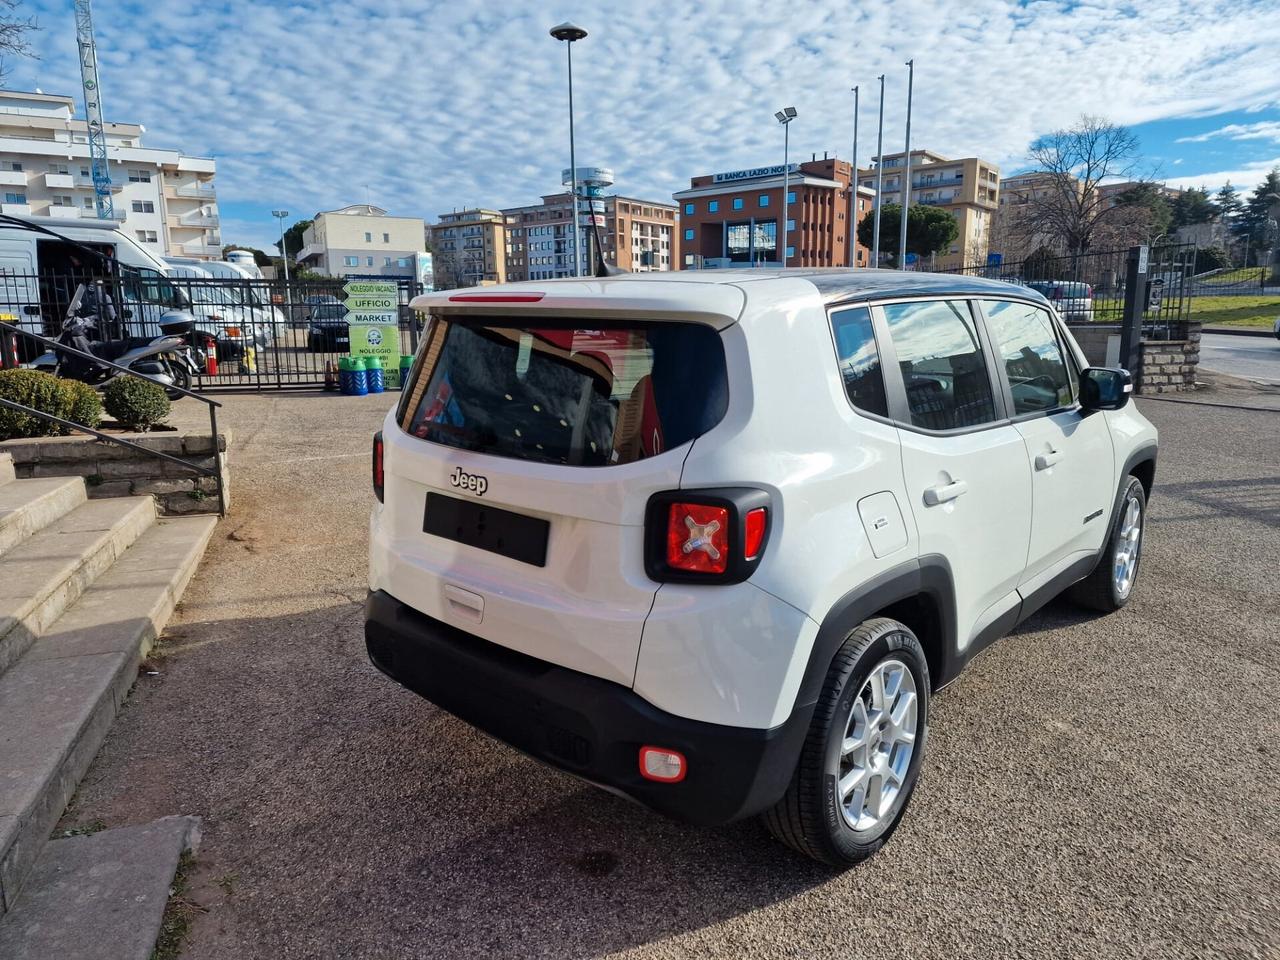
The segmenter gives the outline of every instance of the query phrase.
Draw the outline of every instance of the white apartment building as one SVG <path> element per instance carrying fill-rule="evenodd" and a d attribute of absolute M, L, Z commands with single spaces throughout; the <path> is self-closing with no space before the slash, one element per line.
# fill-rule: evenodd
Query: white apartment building
<path fill-rule="evenodd" d="M 215 160 L 185 156 L 178 150 L 143 147 L 144 125 L 108 122 L 104 125 L 115 215 L 123 229 L 158 256 L 183 256 L 217 260 L 222 254 L 215 183 Z M 86 123 L 74 117 L 75 103 L 70 96 L 0 90 L 0 212 L 7 214 L 97 218 Z"/>
<path fill-rule="evenodd" d="M 299 263 L 321 273 L 332 276 L 365 275 L 416 277 L 415 255 L 425 253 L 426 224 L 422 218 L 390 217 L 386 210 L 369 204 L 355 204 L 335 210 L 317 213 L 311 226 L 303 233 L 303 248 L 296 257 Z"/>

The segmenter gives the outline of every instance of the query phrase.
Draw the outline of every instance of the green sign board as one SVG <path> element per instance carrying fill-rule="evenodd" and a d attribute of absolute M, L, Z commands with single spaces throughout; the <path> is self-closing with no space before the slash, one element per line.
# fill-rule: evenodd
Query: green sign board
<path fill-rule="evenodd" d="M 350 354 L 354 357 L 381 359 L 386 386 L 390 389 L 399 389 L 399 360 L 401 352 L 398 322 L 399 312 L 399 285 L 396 281 L 362 280 L 353 279 L 346 282 L 343 289 L 346 294 L 345 306 L 348 311 L 345 318 L 349 326 Z"/>

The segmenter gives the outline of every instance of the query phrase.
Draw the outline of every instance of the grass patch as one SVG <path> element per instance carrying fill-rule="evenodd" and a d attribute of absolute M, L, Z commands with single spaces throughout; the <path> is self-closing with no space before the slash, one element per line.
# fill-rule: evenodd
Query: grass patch
<path fill-rule="evenodd" d="M 190 851 L 184 851 L 180 858 L 170 890 L 170 895 L 163 917 L 160 931 L 150 960 L 177 960 L 188 935 L 192 921 L 198 913 L 207 912 L 205 908 L 187 898 L 189 882 L 188 876 L 196 861 Z"/>
<path fill-rule="evenodd" d="M 1237 268 L 1205 278 L 1196 282 L 1203 285 L 1222 285 L 1239 284 L 1249 282 L 1260 283 L 1260 279 L 1265 272 L 1267 268 L 1254 266 Z"/>
<path fill-rule="evenodd" d="M 1188 319 L 1202 322 L 1206 325 L 1223 325 L 1271 329 L 1280 313 L 1280 296 L 1275 295 L 1255 296 L 1196 296 L 1191 299 Z"/>

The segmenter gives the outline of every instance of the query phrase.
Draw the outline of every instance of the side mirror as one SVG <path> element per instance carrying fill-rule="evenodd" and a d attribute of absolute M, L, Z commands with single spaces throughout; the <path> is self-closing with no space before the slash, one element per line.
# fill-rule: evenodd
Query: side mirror
<path fill-rule="evenodd" d="M 1096 367 L 1090 367 L 1083 371 L 1080 382 L 1081 390 L 1081 407 L 1086 412 L 1097 410 L 1118 410 L 1126 405 L 1132 392 L 1132 379 L 1128 370 Z"/>

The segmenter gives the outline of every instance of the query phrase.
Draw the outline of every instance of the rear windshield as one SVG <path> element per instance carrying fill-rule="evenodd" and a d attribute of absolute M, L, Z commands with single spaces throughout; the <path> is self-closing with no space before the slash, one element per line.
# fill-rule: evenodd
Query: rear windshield
<path fill-rule="evenodd" d="M 399 409 L 400 426 L 415 437 L 445 445 L 518 459 L 581 466 L 609 466 L 648 458 L 684 444 L 711 429 L 724 415 L 728 397 L 723 349 L 718 333 L 706 325 L 669 322 L 605 322 L 589 329 L 576 322 L 541 321 L 531 327 L 509 318 L 479 318 L 460 321 L 436 318 L 418 355 Z"/>

